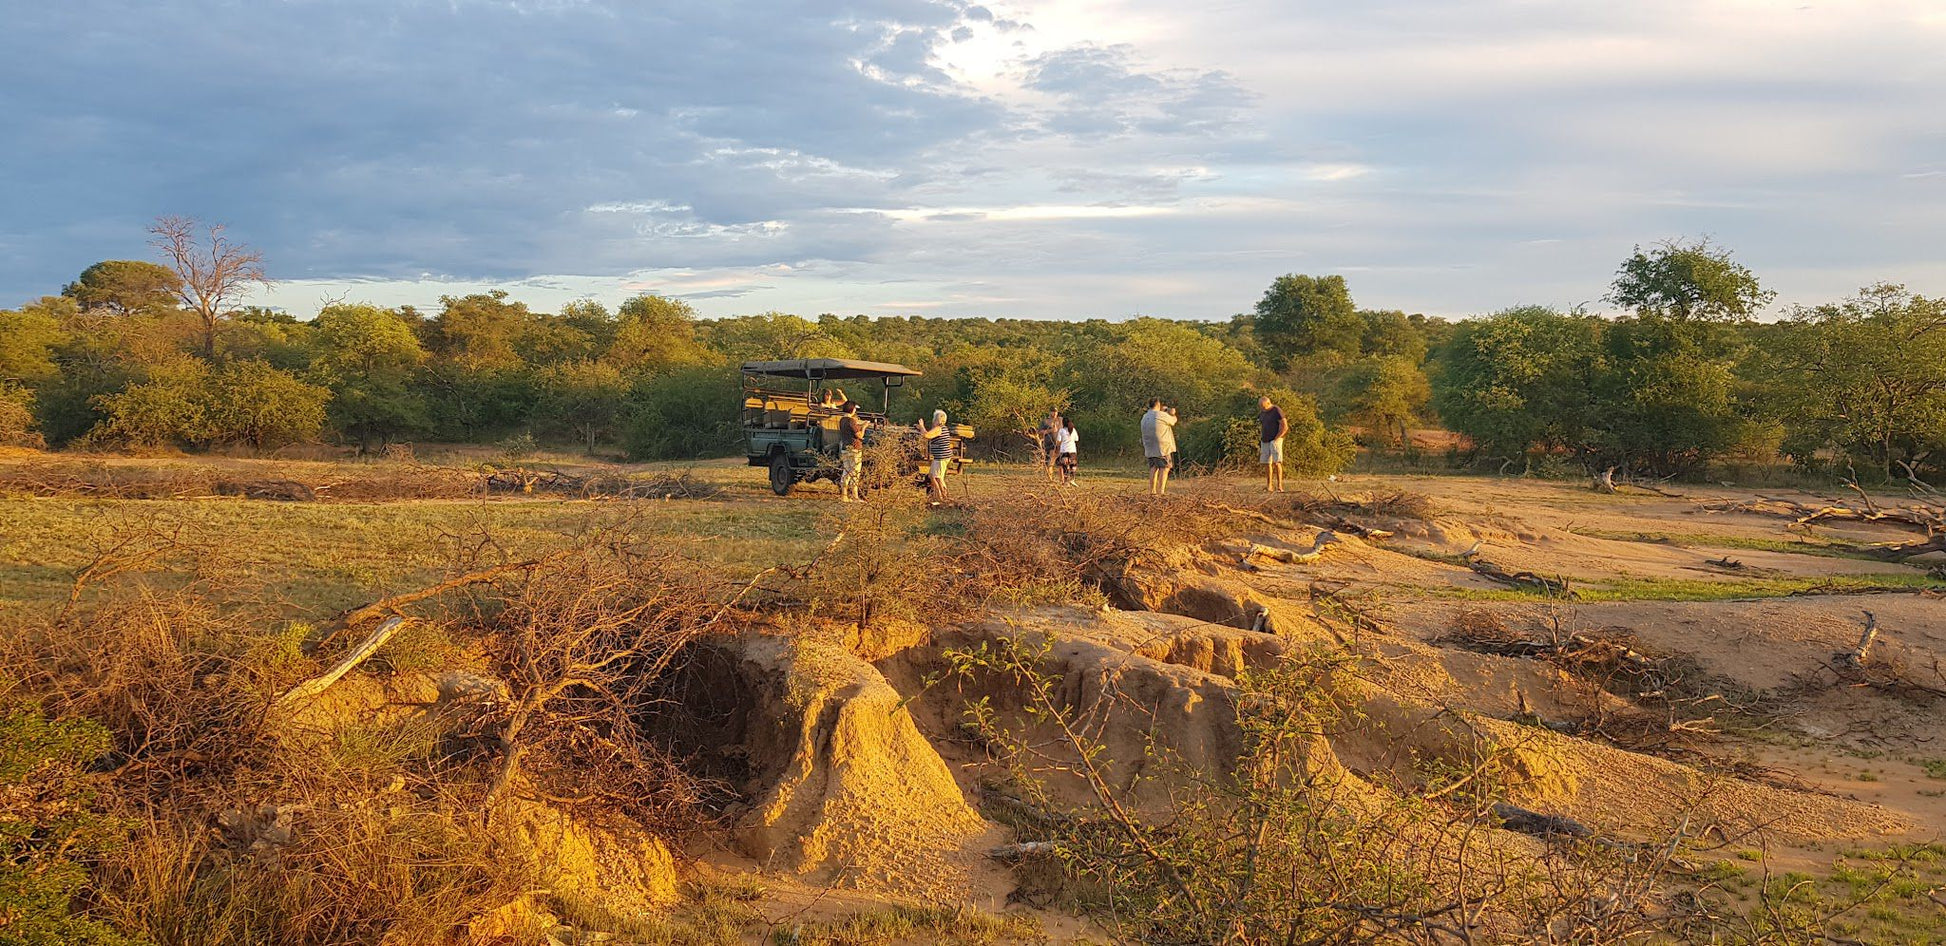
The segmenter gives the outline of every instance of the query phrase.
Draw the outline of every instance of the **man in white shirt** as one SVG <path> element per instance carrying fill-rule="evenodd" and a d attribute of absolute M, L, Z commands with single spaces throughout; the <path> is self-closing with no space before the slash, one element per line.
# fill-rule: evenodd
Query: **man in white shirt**
<path fill-rule="evenodd" d="M 1165 406 L 1160 398 L 1153 398 L 1150 403 L 1150 410 L 1142 417 L 1141 428 L 1144 450 L 1150 471 L 1151 495 L 1158 496 L 1165 495 L 1176 446 L 1173 428 L 1177 422 L 1177 410 Z"/>

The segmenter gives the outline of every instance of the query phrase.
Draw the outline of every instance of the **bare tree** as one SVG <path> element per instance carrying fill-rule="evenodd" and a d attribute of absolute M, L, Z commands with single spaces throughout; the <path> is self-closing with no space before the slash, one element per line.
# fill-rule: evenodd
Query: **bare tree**
<path fill-rule="evenodd" d="M 194 218 L 175 216 L 159 217 L 148 231 L 154 236 L 150 243 L 165 254 L 182 281 L 178 293 L 185 307 L 196 313 L 202 322 L 205 356 L 214 359 L 217 325 L 234 308 L 237 301 L 252 285 L 267 285 L 271 282 L 264 273 L 262 253 L 252 247 L 231 242 L 224 237 L 225 226 L 216 223 L 203 229 Z"/>

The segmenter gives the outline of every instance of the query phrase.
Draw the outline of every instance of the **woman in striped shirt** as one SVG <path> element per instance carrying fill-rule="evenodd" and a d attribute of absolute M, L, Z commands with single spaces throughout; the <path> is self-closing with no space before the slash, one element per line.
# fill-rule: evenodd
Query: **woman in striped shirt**
<path fill-rule="evenodd" d="M 929 493 L 934 503 L 944 503 L 947 497 L 943 481 L 947 466 L 953 455 L 953 447 L 945 410 L 934 410 L 930 427 L 923 422 L 914 424 L 925 444 L 930 461 L 928 480 Z"/>

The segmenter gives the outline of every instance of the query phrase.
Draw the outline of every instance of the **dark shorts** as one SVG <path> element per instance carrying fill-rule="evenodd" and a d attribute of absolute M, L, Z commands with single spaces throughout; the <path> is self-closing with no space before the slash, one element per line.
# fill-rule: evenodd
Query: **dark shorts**
<path fill-rule="evenodd" d="M 1173 465 L 1170 457 L 1164 456 L 1151 456 L 1147 458 L 1148 462 L 1148 466 L 1152 469 L 1166 470 L 1171 469 Z"/>
<path fill-rule="evenodd" d="M 1077 468 L 1077 454 L 1073 453 L 1064 453 L 1059 455 L 1058 460 L 1058 465 L 1062 468 L 1071 471 Z"/>

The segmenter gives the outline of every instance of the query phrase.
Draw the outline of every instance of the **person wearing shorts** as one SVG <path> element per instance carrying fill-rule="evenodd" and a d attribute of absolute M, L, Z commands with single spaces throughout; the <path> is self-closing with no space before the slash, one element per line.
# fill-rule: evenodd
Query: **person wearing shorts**
<path fill-rule="evenodd" d="M 1165 407 L 1160 398 L 1152 398 L 1149 411 L 1141 418 L 1141 431 L 1145 454 L 1150 472 L 1151 496 L 1165 496 L 1169 474 L 1173 466 L 1172 458 L 1176 450 L 1174 431 L 1178 416 L 1174 409 Z"/>
<path fill-rule="evenodd" d="M 840 482 L 840 502 L 856 502 L 861 500 L 860 493 L 865 434 L 870 422 L 858 416 L 858 406 L 854 401 L 844 404 L 844 412 L 839 421 L 841 477 Z"/>
<path fill-rule="evenodd" d="M 943 503 L 946 499 L 944 478 L 953 454 L 950 428 L 947 422 L 947 413 L 943 410 L 934 410 L 930 427 L 923 422 L 915 424 L 924 443 L 930 462 L 928 477 L 928 489 L 934 503 Z"/>
<path fill-rule="evenodd" d="M 1284 439 L 1288 431 L 1288 420 L 1281 408 L 1275 405 L 1269 395 L 1260 398 L 1260 461 L 1266 466 L 1266 492 L 1284 492 L 1283 472 L 1284 456 Z"/>
<path fill-rule="evenodd" d="M 1055 477 L 1058 455 L 1057 439 L 1063 426 L 1063 419 L 1058 411 L 1050 411 L 1038 432 L 1042 460 L 1045 464 L 1044 471 L 1047 478 L 1051 480 Z"/>
<path fill-rule="evenodd" d="M 1058 456 L 1057 466 L 1059 470 L 1062 486 L 1073 486 L 1078 465 L 1078 434 L 1071 419 L 1063 419 L 1062 427 L 1056 434 L 1056 449 Z"/>

